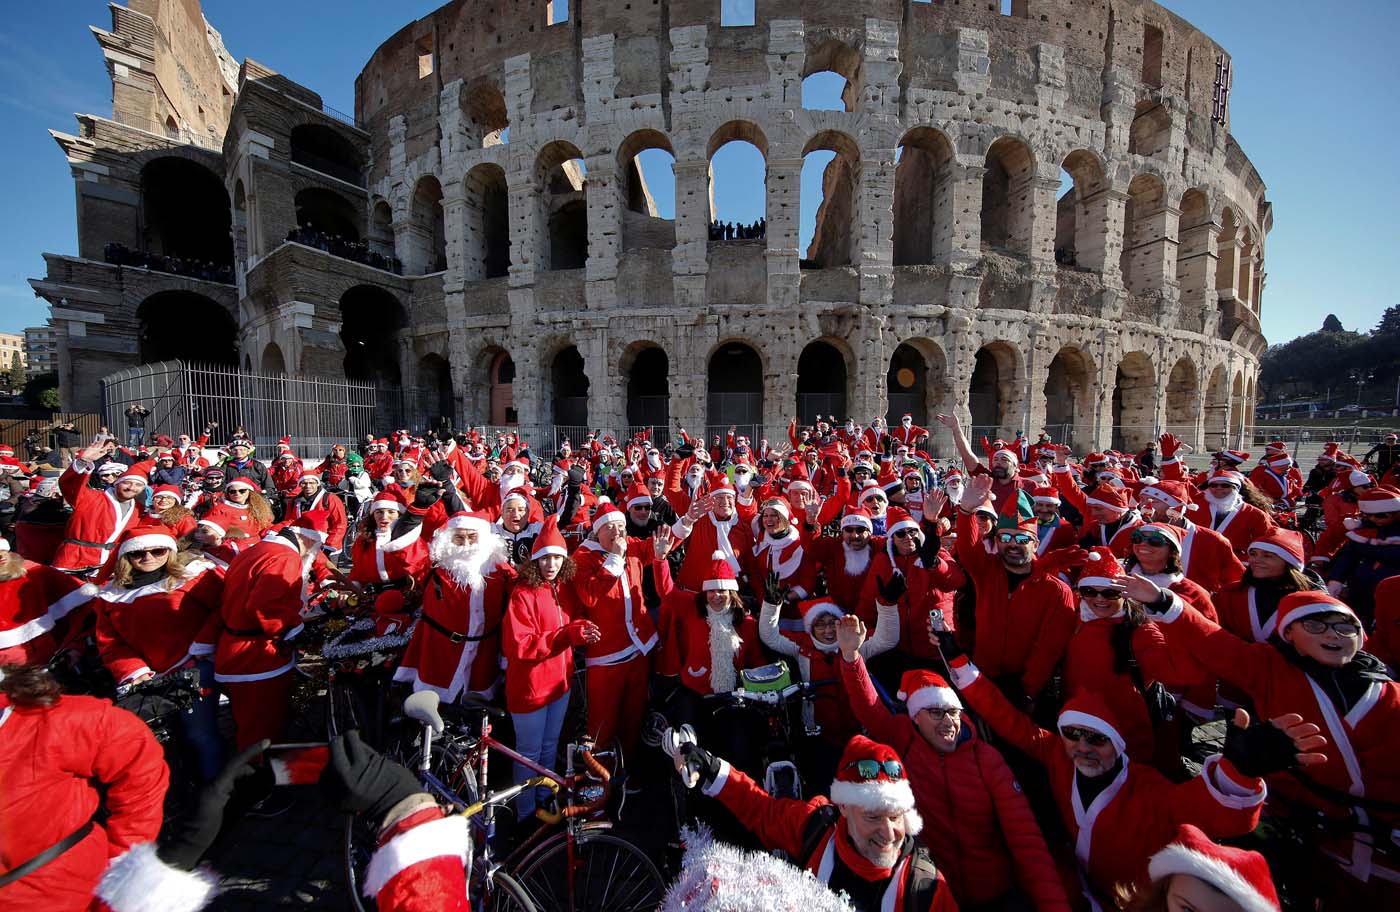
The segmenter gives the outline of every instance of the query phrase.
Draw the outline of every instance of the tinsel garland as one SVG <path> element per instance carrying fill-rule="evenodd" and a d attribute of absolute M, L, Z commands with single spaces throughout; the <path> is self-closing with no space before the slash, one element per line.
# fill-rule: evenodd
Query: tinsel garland
<path fill-rule="evenodd" d="M 854 912 L 845 896 L 834 893 L 807 871 L 769 854 L 745 850 L 714 840 L 710 830 L 701 823 L 696 829 L 684 828 L 681 835 L 686 847 L 679 876 L 669 889 L 662 904 L 662 912 L 771 912 L 784 909 L 799 909 L 803 912 Z"/>
<path fill-rule="evenodd" d="M 357 620 L 321 650 L 321 655 L 327 659 L 339 659 L 370 654 L 377 651 L 392 651 L 404 647 L 411 639 L 416 623 L 412 624 L 401 634 L 397 633 L 345 643 L 341 641 L 351 633 L 375 628 L 374 617 L 366 617 Z"/>

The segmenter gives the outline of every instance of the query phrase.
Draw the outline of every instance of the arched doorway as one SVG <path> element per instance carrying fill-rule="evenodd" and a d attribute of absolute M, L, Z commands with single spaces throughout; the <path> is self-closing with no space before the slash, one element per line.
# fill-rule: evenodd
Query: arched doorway
<path fill-rule="evenodd" d="M 260 362 L 260 373 L 273 375 L 286 373 L 286 365 L 285 358 L 279 346 L 274 342 L 268 344 L 262 354 Z"/>
<path fill-rule="evenodd" d="M 975 357 L 969 392 L 972 432 L 969 438 L 975 440 L 984 435 L 994 437 L 1013 432 L 1012 427 L 1019 427 L 1023 411 L 1023 397 L 1020 390 L 1019 356 L 1015 348 L 1004 342 L 992 342 L 979 349 Z"/>
<path fill-rule="evenodd" d="M 407 323 L 406 314 L 400 302 L 386 290 L 372 285 L 359 285 L 346 290 L 339 302 L 342 322 L 340 336 L 345 349 L 344 368 L 346 379 L 373 382 L 376 386 L 376 404 L 383 426 L 401 427 L 403 423 L 402 372 L 400 357 L 400 334 Z"/>
<path fill-rule="evenodd" d="M 716 349 L 709 359 L 707 374 L 707 435 L 723 434 L 731 424 L 756 441 L 763 423 L 763 368 L 761 359 L 754 349 L 742 342 L 728 342 Z"/>
<path fill-rule="evenodd" d="M 451 371 L 447 361 L 435 352 L 422 357 L 417 365 L 418 413 L 417 418 L 422 428 L 441 429 L 445 427 L 454 427 L 456 422 L 455 415 L 456 411 Z"/>
<path fill-rule="evenodd" d="M 654 428 L 652 441 L 660 447 L 669 441 L 669 363 L 665 350 L 653 345 L 647 345 L 631 351 L 628 357 L 624 358 L 623 373 L 626 378 L 626 404 L 627 420 L 631 430 Z"/>
<path fill-rule="evenodd" d="M 847 404 L 847 366 L 845 358 L 836 347 L 826 341 L 818 340 L 807 345 L 799 357 L 796 391 L 796 413 L 803 424 L 813 424 L 822 417 L 834 416 L 836 422 L 843 422 L 848 415 Z"/>
<path fill-rule="evenodd" d="M 1157 436 L 1156 407 L 1157 386 L 1154 367 L 1148 355 L 1140 350 L 1125 354 L 1117 368 L 1112 403 L 1112 447 L 1127 452 L 1136 452 Z"/>
<path fill-rule="evenodd" d="M 1228 446 L 1239 447 L 1242 439 L 1245 425 L 1246 401 L 1243 373 L 1237 372 L 1234 377 L 1231 392 L 1229 416 L 1230 414 Z"/>
<path fill-rule="evenodd" d="M 1195 367 L 1190 358 L 1182 356 L 1173 367 L 1166 386 L 1166 431 L 1193 445 L 1196 441 L 1196 422 L 1198 411 L 1199 389 Z"/>
<path fill-rule="evenodd" d="M 323 188 L 306 188 L 297 193 L 294 199 L 297 226 L 315 231 L 350 242 L 357 242 L 360 237 L 359 227 L 361 215 L 353 203 L 340 194 Z"/>
<path fill-rule="evenodd" d="M 228 193 L 221 179 L 202 165 L 184 158 L 162 157 L 149 162 L 141 171 L 141 205 L 142 241 L 146 253 L 224 267 L 233 266 L 232 218 Z"/>
<path fill-rule="evenodd" d="M 584 359 L 576 346 L 568 346 L 555 355 L 550 366 L 552 412 L 553 424 L 564 429 L 566 434 L 573 434 L 588 427 L 588 396 L 590 381 L 586 373 Z"/>
<path fill-rule="evenodd" d="M 442 188 L 436 177 L 428 175 L 419 179 L 411 201 L 407 251 L 408 263 L 405 264 L 410 274 L 429 274 L 447 269 Z"/>
<path fill-rule="evenodd" d="M 335 129 L 321 124 L 303 124 L 292 129 L 289 138 L 291 161 L 358 187 L 364 187 L 362 171 L 363 157 L 351 142 Z"/>
<path fill-rule="evenodd" d="M 541 150 L 536 161 L 537 207 L 537 224 L 540 230 L 540 268 L 546 270 L 580 269 L 585 266 L 588 255 L 588 229 L 585 166 L 582 154 L 572 143 L 556 141 L 548 144 Z"/>
<path fill-rule="evenodd" d="M 1045 429 L 1054 441 L 1069 444 L 1079 453 L 1092 448 L 1093 384 L 1094 370 L 1089 357 L 1077 347 L 1067 346 L 1059 351 L 1052 360 L 1047 373 L 1044 390 L 1046 404 Z"/>
<path fill-rule="evenodd" d="M 1032 182 L 1035 176 L 1035 160 L 1030 148 L 1022 141 L 1009 137 L 1002 137 L 991 146 L 986 157 L 981 210 L 981 248 L 1019 255 L 1029 255 L 1031 251 L 1031 231 L 1033 208 Z"/>
<path fill-rule="evenodd" d="M 906 134 L 898 147 L 893 208 L 893 266 L 906 266 L 932 264 L 947 256 L 953 248 L 954 184 L 954 152 L 951 143 L 943 133 L 929 127 L 918 127 Z"/>
<path fill-rule="evenodd" d="M 138 354 L 141 363 L 151 363 L 177 359 L 189 362 L 222 365 L 237 365 L 237 327 L 232 315 L 222 306 L 205 296 L 186 291 L 164 291 L 148 297 L 137 308 L 138 330 Z"/>
<path fill-rule="evenodd" d="M 928 369 L 926 361 L 920 352 L 907 343 L 898 346 L 891 358 L 886 380 L 887 390 L 887 405 L 886 424 L 890 427 L 898 426 L 901 416 L 906 413 L 910 414 L 914 424 L 924 426 L 928 425 Z"/>
<path fill-rule="evenodd" d="M 498 351 L 493 357 L 490 365 L 489 376 L 490 385 L 489 422 L 493 426 L 515 425 L 518 421 L 518 417 L 513 401 L 513 386 L 516 370 L 515 365 L 509 353 L 504 351 Z"/>
<path fill-rule="evenodd" d="M 1207 389 L 1206 403 L 1204 408 L 1205 436 L 1205 443 L 1208 449 L 1217 449 L 1227 446 L 1229 426 L 1230 400 L 1227 371 L 1224 365 L 1219 365 L 1212 371 Z"/>

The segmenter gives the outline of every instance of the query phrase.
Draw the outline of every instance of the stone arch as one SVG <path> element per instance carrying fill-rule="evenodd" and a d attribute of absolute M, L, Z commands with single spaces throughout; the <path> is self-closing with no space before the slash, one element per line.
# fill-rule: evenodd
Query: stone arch
<path fill-rule="evenodd" d="M 887 402 L 886 422 L 888 427 L 896 427 L 902 415 L 908 412 L 916 425 L 928 427 L 934 415 L 947 408 L 950 398 L 948 394 L 946 356 L 940 344 L 926 338 L 911 338 L 900 343 L 892 353 L 886 378 Z"/>
<path fill-rule="evenodd" d="M 1044 428 L 1053 440 L 1066 443 L 1080 453 L 1093 449 L 1093 419 L 1097 394 L 1097 369 L 1091 356 L 1078 345 L 1067 344 L 1060 348 L 1049 364 L 1043 389 L 1046 404 Z"/>
<path fill-rule="evenodd" d="M 1236 370 L 1233 378 L 1230 397 L 1229 420 L 1229 445 L 1233 447 L 1239 446 L 1244 433 L 1246 406 L 1244 376 L 1241 371 Z"/>
<path fill-rule="evenodd" d="M 136 310 L 138 355 L 141 364 L 172 360 L 221 365 L 238 365 L 237 327 L 234 318 L 224 306 L 201 294 L 186 290 L 168 290 L 155 293 L 141 301 Z"/>
<path fill-rule="evenodd" d="M 1255 425 L 1255 411 L 1257 404 L 1257 376 L 1251 374 L 1248 381 L 1247 390 L 1245 395 L 1244 426 L 1242 430 L 1242 435 L 1248 435 L 1252 432 Z M 1248 437 L 1242 436 L 1242 441 Z"/>
<path fill-rule="evenodd" d="M 1221 298 L 1231 298 L 1235 296 L 1239 255 L 1239 227 L 1233 207 L 1225 206 L 1222 210 L 1220 218 L 1221 226 L 1217 242 L 1218 254 L 1215 287 Z"/>
<path fill-rule="evenodd" d="M 1135 176 L 1128 187 L 1128 198 L 1125 204 L 1124 231 L 1120 267 L 1124 285 L 1131 293 L 1141 293 L 1160 288 L 1163 281 L 1160 243 L 1164 241 L 1164 228 L 1162 216 L 1166 198 L 1166 188 L 1160 177 L 1148 172 Z"/>
<path fill-rule="evenodd" d="M 360 238 L 359 222 L 361 217 L 359 209 L 343 195 L 335 191 L 320 187 L 307 187 L 297 192 L 294 198 L 296 225 L 301 228 L 308 228 L 350 242 L 357 242 Z"/>
<path fill-rule="evenodd" d="M 829 37 L 814 49 L 808 50 L 804 58 L 804 64 L 801 74 L 803 82 L 803 108 L 809 108 L 807 96 L 808 79 L 815 75 L 832 72 L 846 81 L 841 96 L 845 112 L 854 112 L 860 109 L 863 96 L 863 57 L 859 51 L 838 38 Z"/>
<path fill-rule="evenodd" d="M 1028 144 L 1017 137 L 1003 136 L 994 141 L 986 154 L 982 191 L 981 216 L 981 243 L 983 250 L 995 250 L 1023 256 L 1030 256 L 1034 202 L 1035 158 Z"/>
<path fill-rule="evenodd" d="M 926 265 L 945 260 L 954 249 L 954 224 L 955 150 L 947 136 L 935 128 L 923 126 L 910 129 L 898 143 L 893 208 L 893 266 Z"/>
<path fill-rule="evenodd" d="M 838 423 L 848 417 L 848 379 L 851 373 L 851 366 L 845 346 L 837 340 L 828 337 L 811 341 L 803 349 L 797 362 L 796 413 L 803 424 L 814 424 L 819 415 L 835 416 Z"/>
<path fill-rule="evenodd" d="M 505 170 L 498 164 L 486 162 L 474 166 L 464 178 L 464 249 L 462 259 L 463 278 L 469 281 L 507 276 L 511 263 L 510 246 L 509 201 Z"/>
<path fill-rule="evenodd" d="M 1182 302 L 1198 305 L 1204 305 L 1211 259 L 1209 237 L 1212 224 L 1208 197 L 1202 189 L 1192 188 L 1185 192 L 1179 205 L 1178 234 L 1179 241 L 1177 254 L 1176 277 Z"/>
<path fill-rule="evenodd" d="M 456 408 L 450 364 L 441 354 L 427 353 L 419 359 L 416 369 L 417 424 L 424 429 L 439 429 L 445 426 L 456 427 Z"/>
<path fill-rule="evenodd" d="M 1225 365 L 1221 364 L 1214 367 L 1207 387 L 1206 404 L 1203 411 L 1205 440 L 1207 447 L 1212 449 L 1226 447 L 1229 431 L 1230 395 L 1228 373 Z"/>
<path fill-rule="evenodd" d="M 584 358 L 576 345 L 570 344 L 557 351 L 549 363 L 547 374 L 547 389 L 552 423 L 566 434 L 587 432 L 576 429 L 587 429 L 589 422 L 589 391 L 591 382 L 587 374 Z"/>
<path fill-rule="evenodd" d="M 622 251 L 646 248 L 672 249 L 675 243 L 675 219 L 662 218 L 644 173 L 642 156 L 647 155 L 657 173 L 667 157 L 673 169 L 676 160 L 675 151 L 670 140 L 663 132 L 648 127 L 630 133 L 618 147 L 617 158 L 619 204 L 622 211 Z M 674 174 L 672 169 L 672 198 L 674 196 Z"/>
<path fill-rule="evenodd" d="M 443 190 L 436 176 L 429 174 L 419 177 L 411 197 L 405 249 L 406 269 L 410 274 L 419 275 L 443 271 L 446 267 L 446 242 L 443 205 Z"/>
<path fill-rule="evenodd" d="M 582 153 L 573 143 L 563 140 L 555 140 L 542 147 L 536 159 L 537 214 L 536 220 L 540 249 L 539 261 L 543 270 L 582 269 L 588 257 L 588 226 L 585 171 Z"/>
<path fill-rule="evenodd" d="M 1171 117 L 1163 101 L 1147 98 L 1136 105 L 1133 120 L 1129 130 L 1129 154 L 1148 156 L 1161 155 L 1169 150 L 1171 138 Z"/>
<path fill-rule="evenodd" d="M 269 342 L 262 352 L 259 369 L 261 373 L 269 375 L 286 374 L 286 361 L 280 346 L 275 342 Z"/>
<path fill-rule="evenodd" d="M 983 344 L 975 354 L 969 392 L 972 430 L 971 439 L 975 440 L 983 434 L 993 437 L 1004 435 L 1008 436 L 1021 427 L 1025 410 L 1023 358 L 1014 343 L 996 340 Z"/>
<path fill-rule="evenodd" d="M 641 340 L 631 344 L 624 351 L 618 365 L 619 373 L 625 380 L 626 406 L 626 419 L 630 429 L 653 428 L 655 432 L 652 439 L 660 447 L 669 441 L 669 399 L 670 395 L 669 358 L 660 344 L 650 340 Z"/>
<path fill-rule="evenodd" d="M 757 347 L 743 339 L 728 339 L 717 344 L 707 359 L 707 419 L 706 436 L 724 432 L 732 424 L 752 439 L 759 439 L 764 420 L 764 362 Z"/>
<path fill-rule="evenodd" d="M 509 120 L 507 107 L 503 94 L 494 82 L 482 78 L 463 89 L 459 101 L 461 109 L 471 126 L 471 137 L 474 144 L 482 148 L 487 148 L 508 142 Z"/>
<path fill-rule="evenodd" d="M 1112 447 L 1134 453 L 1157 436 L 1156 408 L 1157 398 L 1156 373 L 1151 356 L 1142 351 L 1130 351 L 1123 355 L 1117 367 L 1112 402 Z"/>
<path fill-rule="evenodd" d="M 141 234 L 144 251 L 152 255 L 233 266 L 233 249 L 231 235 L 232 217 L 228 191 L 222 179 L 201 162 L 182 156 L 158 156 L 150 159 L 140 171 L 141 217 Z"/>
<path fill-rule="evenodd" d="M 341 321 L 340 335 L 345 352 L 343 365 L 346 379 L 373 382 L 376 388 L 376 406 L 381 426 L 398 427 L 403 425 L 402 372 L 400 335 L 408 324 L 406 309 L 396 296 L 379 286 L 362 284 L 350 287 L 339 298 Z"/>
<path fill-rule="evenodd" d="M 822 201 L 815 215 L 815 229 L 803 263 L 815 268 L 851 265 L 853 252 L 859 233 L 857 222 L 858 193 L 861 177 L 860 147 L 850 135 L 839 131 L 830 130 L 820 132 L 809 139 L 803 149 L 804 162 L 810 155 L 828 152 L 833 156 L 824 168 Z"/>
<path fill-rule="evenodd" d="M 463 392 L 467 420 L 497 427 L 517 424 L 517 418 L 514 399 L 516 374 L 515 362 L 507 348 L 496 340 L 490 339 L 485 342 L 468 361 Z"/>
<path fill-rule="evenodd" d="M 1098 272 L 1103 271 L 1107 246 L 1107 219 L 1108 185 L 1102 160 L 1094 153 L 1083 148 L 1069 152 L 1061 164 L 1061 171 L 1071 180 L 1071 187 L 1058 199 L 1056 215 L 1055 250 L 1056 262 L 1061 266 L 1082 268 Z"/>
<path fill-rule="evenodd" d="M 395 254 L 392 208 L 387 200 L 378 197 L 373 203 L 370 214 L 368 241 L 371 250 L 387 258 L 393 258 Z"/>
<path fill-rule="evenodd" d="M 720 126 L 711 134 L 706 147 L 706 160 L 710 163 L 707 187 L 709 203 L 709 223 L 720 221 L 719 198 L 730 191 L 721 192 L 721 187 L 729 187 L 731 182 L 738 183 L 744 196 L 760 202 L 758 208 L 758 218 L 766 220 L 768 141 L 762 129 L 755 122 L 743 120 L 731 120 Z M 761 168 L 752 167 L 759 162 L 716 161 L 717 154 L 722 159 L 752 159 L 755 151 L 762 163 Z M 743 150 L 744 145 L 751 147 L 748 151 Z"/>
<path fill-rule="evenodd" d="M 1241 225 L 1238 252 L 1237 281 L 1233 284 L 1236 290 L 1235 297 L 1247 307 L 1253 310 L 1254 262 L 1256 251 L 1253 233 L 1249 224 L 1245 223 Z"/>
<path fill-rule="evenodd" d="M 339 131 L 327 125 L 318 123 L 303 123 L 292 128 L 289 135 L 290 158 L 292 162 L 358 187 L 364 187 L 363 167 L 365 161 L 360 151 Z"/>
<path fill-rule="evenodd" d="M 1165 395 L 1165 422 L 1167 431 L 1188 442 L 1195 443 L 1197 418 L 1200 413 L 1200 392 L 1196 367 L 1189 355 L 1182 355 L 1174 364 L 1167 380 Z"/>

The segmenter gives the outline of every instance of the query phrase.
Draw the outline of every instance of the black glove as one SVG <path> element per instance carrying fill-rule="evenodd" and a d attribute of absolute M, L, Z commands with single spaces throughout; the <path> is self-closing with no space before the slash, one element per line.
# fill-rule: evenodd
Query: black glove
<path fill-rule="evenodd" d="M 764 596 L 766 604 L 781 605 L 787 594 L 786 588 L 781 585 L 780 576 L 775 570 L 766 575 L 764 586 Z"/>
<path fill-rule="evenodd" d="M 699 784 L 703 787 L 710 785 L 718 776 L 721 770 L 721 760 L 691 741 L 681 746 L 682 755 L 689 761 L 694 762 L 700 776 Z"/>
<path fill-rule="evenodd" d="M 837 467 L 837 476 L 842 478 L 847 477 L 848 471 L 845 466 Z"/>
<path fill-rule="evenodd" d="M 236 786 L 240 781 L 260 774 L 270 778 L 271 772 L 267 765 L 254 766 L 252 761 L 270 745 L 270 741 L 263 740 L 250 746 L 229 761 L 221 773 L 200 791 L 193 806 L 180 817 L 172 820 L 157 849 L 157 855 L 166 864 L 185 870 L 192 870 L 213 843 L 223 825 L 225 809 Z"/>
<path fill-rule="evenodd" d="M 1262 777 L 1294 767 L 1298 751 L 1293 741 L 1286 733 L 1269 722 L 1263 721 L 1244 729 L 1231 722 L 1227 727 L 1223 756 L 1232 763 L 1239 772 L 1247 776 Z"/>
<path fill-rule="evenodd" d="M 937 523 L 926 519 L 921 522 L 920 526 L 924 536 L 924 540 L 919 549 L 920 559 L 926 569 L 933 569 L 937 564 L 941 548 L 941 544 Z"/>
<path fill-rule="evenodd" d="M 322 792 L 344 812 L 363 813 L 377 824 L 393 807 L 405 798 L 423 790 L 412 772 L 382 755 L 362 742 L 356 729 L 330 741 L 330 761 L 319 779 Z"/>
<path fill-rule="evenodd" d="M 450 464 L 444 461 L 440 461 L 435 463 L 427 469 L 429 476 L 445 485 L 451 481 L 452 471 Z"/>
<path fill-rule="evenodd" d="M 421 483 L 416 487 L 413 503 L 414 508 L 429 508 L 440 500 L 443 491 L 440 486 Z"/>
<path fill-rule="evenodd" d="M 687 444 L 676 448 L 675 453 L 676 456 L 682 459 L 687 459 L 693 456 L 695 452 L 695 447 Z"/>
<path fill-rule="evenodd" d="M 768 484 L 771 479 L 766 474 L 760 474 L 755 476 L 752 484 L 754 488 L 760 489 Z"/>
<path fill-rule="evenodd" d="M 896 605 L 898 601 L 908 590 L 908 586 L 903 574 L 896 571 L 891 578 L 887 581 L 877 576 L 877 589 L 880 595 L 881 603 L 887 605 Z"/>
<path fill-rule="evenodd" d="M 956 658 L 966 654 L 958 642 L 956 635 L 953 631 L 935 631 L 943 658 L 950 663 Z"/>
<path fill-rule="evenodd" d="M 567 474 L 567 482 L 569 486 L 576 488 L 582 485 L 586 478 L 586 472 L 582 467 L 575 465 L 570 468 Z"/>

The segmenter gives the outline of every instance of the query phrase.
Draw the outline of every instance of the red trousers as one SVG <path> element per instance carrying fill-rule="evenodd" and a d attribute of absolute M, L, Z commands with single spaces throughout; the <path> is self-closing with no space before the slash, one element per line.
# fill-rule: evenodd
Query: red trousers
<path fill-rule="evenodd" d="M 646 705 L 651 660 L 649 656 L 638 655 L 626 661 L 615 665 L 591 666 L 587 669 L 587 715 L 589 732 L 594 735 L 599 746 L 605 746 L 616 735 L 626 758 L 634 756 Z"/>
<path fill-rule="evenodd" d="M 293 674 L 289 671 L 268 679 L 242 682 L 222 682 L 221 686 L 228 695 L 236 729 L 236 744 L 239 751 L 265 738 L 275 743 L 283 741 L 290 721 Z"/>

